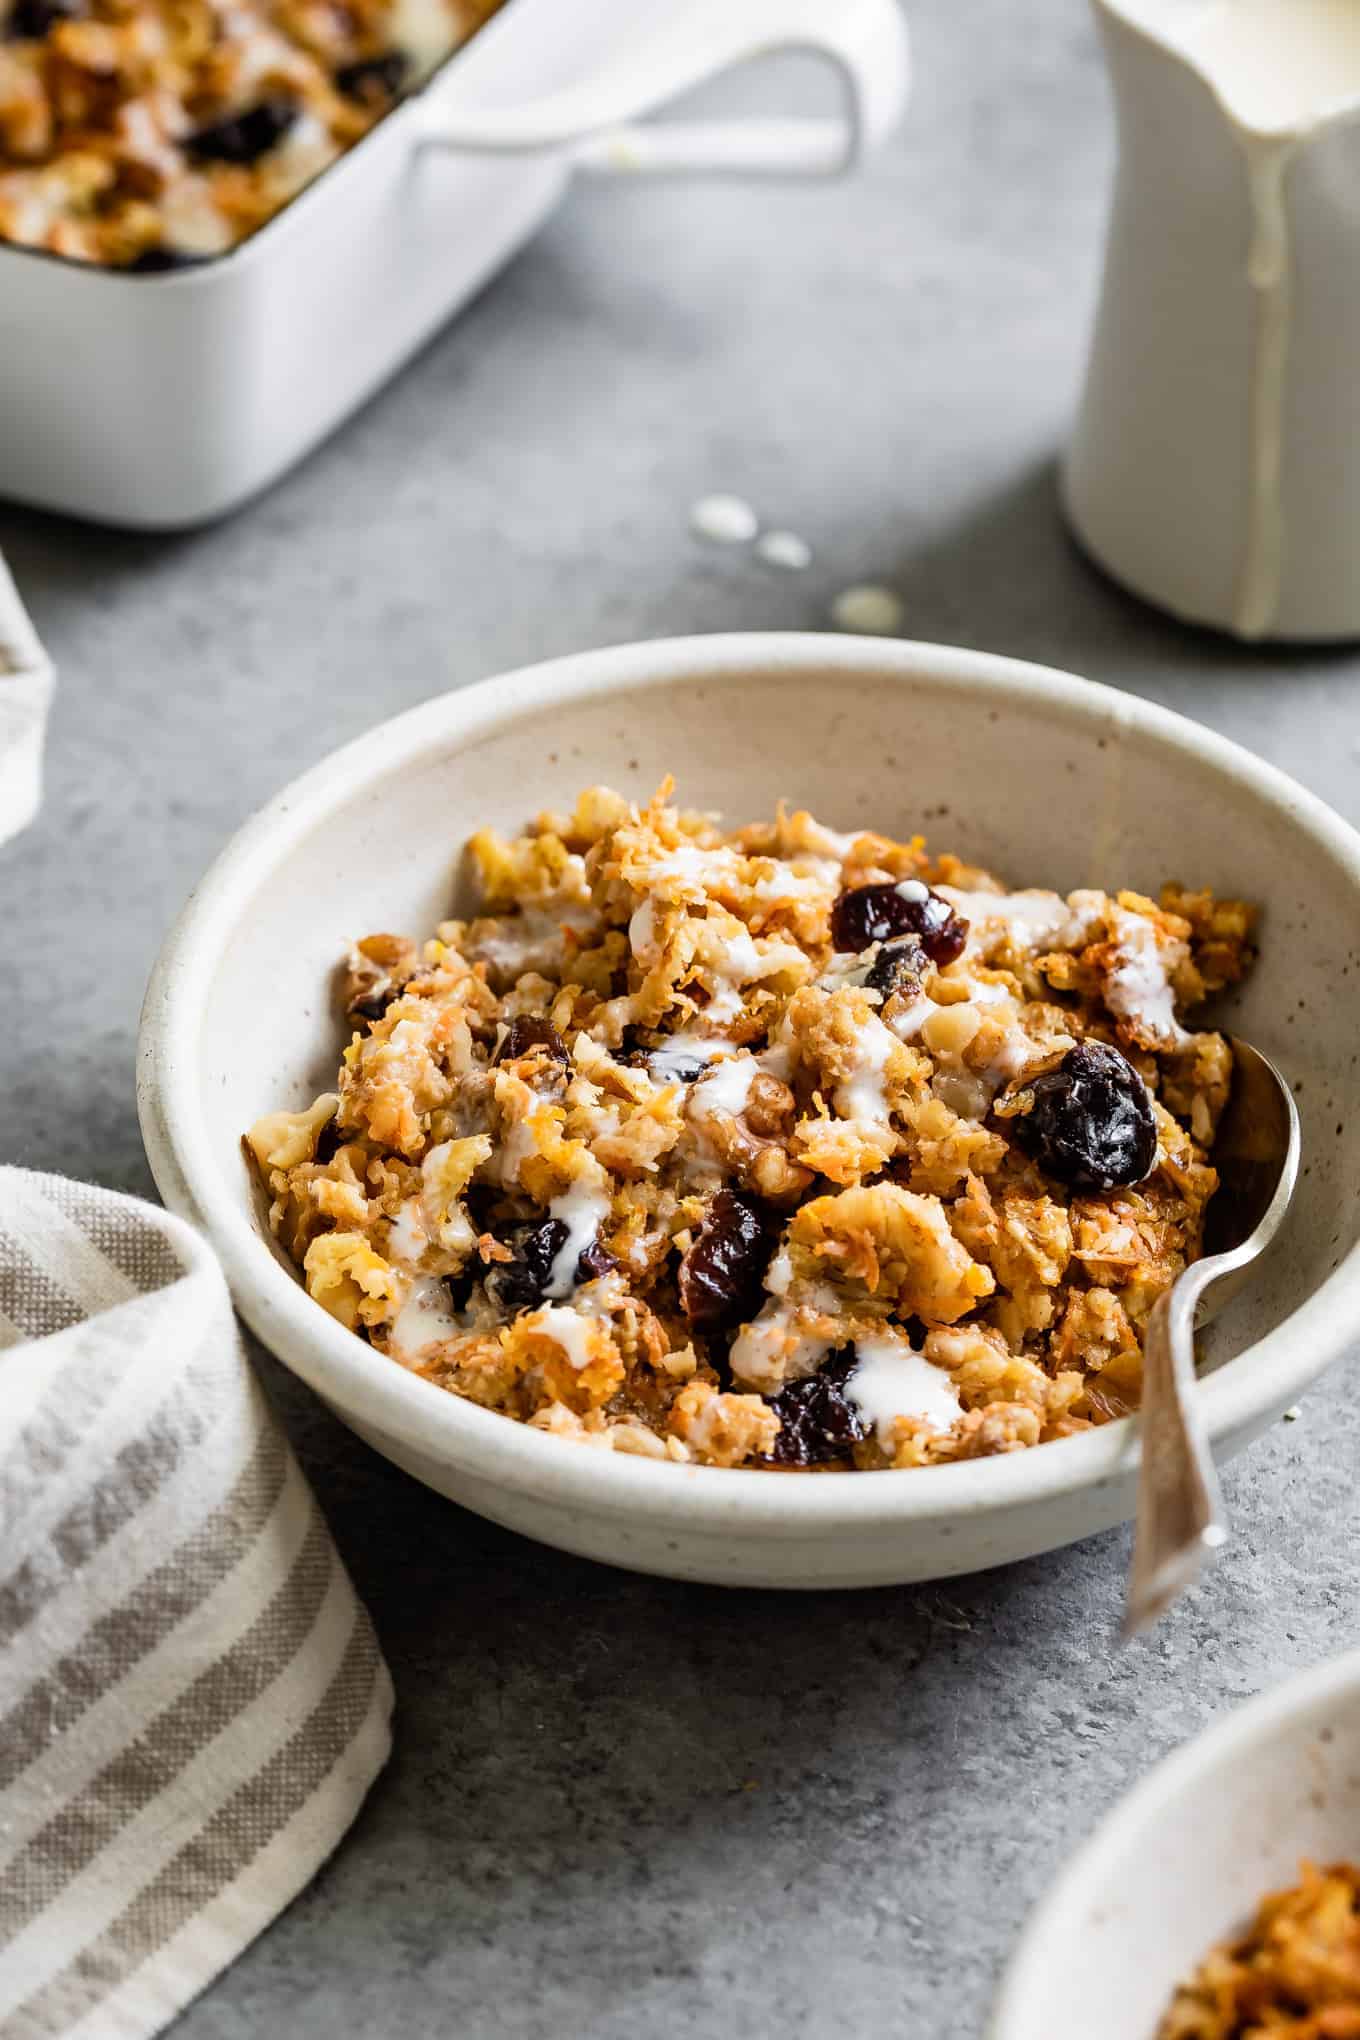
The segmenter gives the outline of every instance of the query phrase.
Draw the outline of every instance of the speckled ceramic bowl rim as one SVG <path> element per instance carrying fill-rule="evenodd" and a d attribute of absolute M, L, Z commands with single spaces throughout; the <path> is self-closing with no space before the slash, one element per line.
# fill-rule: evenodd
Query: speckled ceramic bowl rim
<path fill-rule="evenodd" d="M 1335 1701 L 1360 1696 L 1360 1649 L 1294 1675 L 1278 1686 L 1225 1713 L 1160 1762 L 1110 1812 L 1072 1858 L 1031 1915 L 1005 1971 L 986 2040 L 1008 2040 L 1031 2029 L 1026 2017 L 1030 2004 L 1051 1982 L 1051 1968 L 1087 1911 L 1092 1891 L 1109 1888 L 1120 1870 L 1138 1857 L 1142 1843 L 1174 1815 L 1190 1787 L 1209 1773 L 1228 1770 L 1249 1778 L 1252 1758 L 1309 1713 Z"/>
<path fill-rule="evenodd" d="M 947 683 L 1106 732 L 1133 733 L 1210 766 L 1315 838 L 1351 877 L 1360 906 L 1360 837 L 1319 799 L 1239 746 L 1171 711 L 1066 673 L 994 654 L 915 642 L 799 633 L 755 633 L 686 638 L 620 646 L 551 660 L 430 700 L 345 746 L 288 786 L 237 833 L 193 892 L 161 951 L 149 986 L 139 1036 L 138 1103 L 149 1160 L 166 1204 L 205 1230 L 220 1257 L 240 1313 L 264 1343 L 330 1402 L 359 1422 L 418 1443 L 425 1457 L 566 1505 L 715 1529 L 744 1523 L 769 1535 L 957 1518 L 1062 1497 L 1124 1476 L 1137 1441 L 1130 1419 L 1017 1454 L 871 1477 L 682 1466 L 578 1449 L 449 1394 L 385 1360 L 315 1306 L 257 1231 L 214 1160 L 197 1089 L 196 1045 L 215 963 L 259 885 L 299 840 L 370 782 L 451 742 L 462 748 L 533 716 L 562 717 L 578 701 L 693 681 L 723 682 L 759 672 L 889 675 Z M 1243 1431 L 1298 1395 L 1360 1329 L 1360 1249 L 1358 1244 L 1313 1295 L 1278 1328 L 1199 1383 L 1197 1392 L 1211 1439 Z"/>

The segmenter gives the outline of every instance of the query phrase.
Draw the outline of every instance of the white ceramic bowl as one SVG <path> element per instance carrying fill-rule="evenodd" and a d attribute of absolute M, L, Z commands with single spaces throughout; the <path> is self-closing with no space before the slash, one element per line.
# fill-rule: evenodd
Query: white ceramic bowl
<path fill-rule="evenodd" d="M 263 1110 L 303 1103 L 331 1082 L 341 1038 L 327 992 L 344 941 L 375 927 L 425 932 L 451 909 L 461 841 L 482 822 L 508 829 L 597 780 L 644 798 L 673 770 L 684 800 L 744 820 L 789 795 L 838 827 L 877 824 L 903 835 L 917 828 L 1027 885 L 1123 884 L 1152 890 L 1169 875 L 1252 894 L 1267 905 L 1265 954 L 1233 1011 L 1236 1024 L 1300 1081 L 1307 1156 L 1289 1241 L 1206 1340 L 1213 1371 L 1197 1390 L 1216 1452 L 1235 1452 L 1291 1403 L 1360 1326 L 1360 1115 L 1348 1112 L 1356 1048 L 1341 972 L 1360 975 L 1360 838 L 1314 798 L 1235 746 L 1159 708 L 1053 671 L 985 654 L 909 643 L 756 634 L 630 646 L 559 660 L 429 702 L 340 751 L 286 790 L 234 839 L 192 897 L 162 952 L 147 996 L 140 1046 L 139 1100 L 150 1161 L 167 1204 L 207 1230 L 249 1325 L 356 1430 L 399 1465 L 478 1512 L 561 1547 L 643 1570 L 726 1583 L 825 1587 L 934 1578 L 1019 1558 L 1110 1527 L 1132 1513 L 1136 1434 L 1128 1422 L 1008 1457 L 872 1477 L 684 1468 L 574 1447 L 450 1397 L 370 1350 L 312 1303 L 261 1230 L 239 1136 Z"/>
<path fill-rule="evenodd" d="M 1223 1718 L 1156 1768 L 1106 1819 L 1032 1917 L 1005 1976 L 988 2040 L 1153 2040 L 1173 1991 L 1212 1945 L 1244 1927 L 1266 1891 L 1295 1883 L 1301 1857 L 1324 1862 L 1360 1856 L 1360 1651 L 1304 1673 Z"/>

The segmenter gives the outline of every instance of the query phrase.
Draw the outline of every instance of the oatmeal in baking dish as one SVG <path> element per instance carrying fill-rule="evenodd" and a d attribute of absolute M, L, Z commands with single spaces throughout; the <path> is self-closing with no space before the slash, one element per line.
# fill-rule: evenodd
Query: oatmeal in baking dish
<path fill-rule="evenodd" d="M 511 841 L 483 830 L 469 844 L 481 904 L 425 942 L 382 932 L 357 942 L 343 979 L 351 1036 L 333 1094 L 258 1122 L 247 1143 L 269 1194 L 269 1223 L 317 1302 L 395 1363 L 487 1408 L 597 1447 L 720 1466 L 906 1468 L 1035 1446 L 1126 1414 L 1139 1404 L 1142 1336 L 1154 1301 L 1197 1251 L 1216 1177 L 1206 1158 L 1230 1085 L 1230 1046 L 1186 1017 L 1250 965 L 1253 911 L 1170 883 L 1157 901 L 1133 892 L 1015 890 L 954 855 L 868 831 L 840 835 L 800 810 L 724 833 L 709 816 L 676 810 L 669 785 L 644 809 L 601 787 Z"/>
<path fill-rule="evenodd" d="M 137 269 L 170 269 L 226 252 L 268 219 L 359 138 L 410 88 L 422 82 L 500 4 L 497 0 L 164 0 L 0 0 L 0 239 L 95 263 Z"/>

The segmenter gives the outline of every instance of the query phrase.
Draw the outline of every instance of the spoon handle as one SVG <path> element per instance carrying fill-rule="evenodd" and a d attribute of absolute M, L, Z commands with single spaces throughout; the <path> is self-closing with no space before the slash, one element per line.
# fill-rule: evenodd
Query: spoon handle
<path fill-rule="evenodd" d="M 1123 1634 L 1127 1640 L 1149 1626 L 1197 1576 L 1206 1561 L 1227 1539 L 1216 1469 L 1192 1405 L 1195 1313 L 1200 1284 L 1183 1275 L 1155 1304 L 1145 1333 L 1143 1395 L 1140 1422 L 1141 1453 L 1134 1548 L 1129 1578 Z"/>

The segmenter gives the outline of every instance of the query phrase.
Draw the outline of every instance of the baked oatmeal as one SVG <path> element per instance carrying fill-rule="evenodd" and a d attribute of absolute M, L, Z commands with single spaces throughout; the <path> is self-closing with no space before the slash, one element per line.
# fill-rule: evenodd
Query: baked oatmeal
<path fill-rule="evenodd" d="M 1159 2029 L 1158 2040 L 1360 2040 L 1360 1870 L 1348 1862 L 1321 1869 L 1305 1861 L 1298 1885 L 1266 1897 L 1244 1935 L 1213 1950 L 1176 1996 Z"/>
<path fill-rule="evenodd" d="M 1097 1426 L 1138 1406 L 1144 1330 L 1154 1301 L 1195 1254 L 1216 1177 L 1206 1157 L 1231 1084 L 1229 1044 L 1181 1019 L 1250 965 L 1253 909 L 1169 884 L 1158 902 L 1136 893 L 1009 891 L 986 870 L 870 831 L 839 835 L 800 810 L 724 833 L 709 816 L 676 810 L 668 783 L 646 809 L 600 787 L 511 841 L 484 829 L 469 844 L 481 904 L 424 943 L 380 932 L 352 949 L 342 987 L 351 1032 L 334 1093 L 258 1122 L 246 1141 L 269 1195 L 269 1224 L 317 1302 L 391 1360 L 489 1409 L 601 1448 L 724 1466 L 911 1467 L 1015 1450 Z"/>
<path fill-rule="evenodd" d="M 357 140 L 408 90 L 418 85 L 494 11 L 496 0 L 154 0 L 0 0 L 0 238 L 92 263 L 147 270 L 179 267 L 224 253 L 266 221 Z"/>

